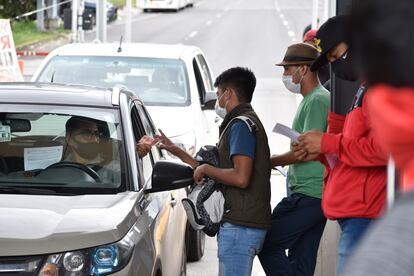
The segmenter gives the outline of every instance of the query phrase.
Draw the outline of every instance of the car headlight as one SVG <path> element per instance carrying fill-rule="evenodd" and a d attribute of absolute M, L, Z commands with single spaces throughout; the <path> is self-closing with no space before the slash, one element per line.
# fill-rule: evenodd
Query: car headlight
<path fill-rule="evenodd" d="M 82 250 L 73 251 L 57 254 L 49 255 L 45 263 L 39 273 L 39 276 L 60 276 L 64 275 L 77 276 L 92 275 L 97 276 L 106 275 L 117 271 L 126 266 L 133 252 L 134 245 L 130 238 L 126 235 L 121 241 L 115 243 Z"/>
<path fill-rule="evenodd" d="M 192 156 L 194 155 L 196 148 L 195 150 L 196 144 L 196 138 L 195 134 L 193 130 L 190 131 L 182 135 L 176 136 L 170 138 L 172 142 L 181 148 Z"/>

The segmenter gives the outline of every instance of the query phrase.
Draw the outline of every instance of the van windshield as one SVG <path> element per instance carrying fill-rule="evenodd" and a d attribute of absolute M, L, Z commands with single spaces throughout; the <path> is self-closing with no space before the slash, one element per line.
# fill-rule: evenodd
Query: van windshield
<path fill-rule="evenodd" d="M 5 112 L 0 112 L 0 193 L 10 191 L 14 193 L 19 189 L 25 193 L 34 193 L 38 188 L 42 193 L 61 194 L 115 193 L 125 189 L 124 179 L 125 179 L 121 155 L 122 139 L 118 115 L 114 110 L 88 108 L 87 110 L 75 109 L 48 108 L 44 106 L 25 106 L 25 111 L 20 110 Z"/>
<path fill-rule="evenodd" d="M 120 84 L 126 86 L 133 92 L 148 106 L 186 106 L 190 104 L 189 90 L 186 70 L 183 61 L 173 59 L 157 58 L 118 57 L 96 56 L 55 56 L 49 62 L 38 78 L 39 82 L 72 83 L 110 88 L 116 84 Z"/>

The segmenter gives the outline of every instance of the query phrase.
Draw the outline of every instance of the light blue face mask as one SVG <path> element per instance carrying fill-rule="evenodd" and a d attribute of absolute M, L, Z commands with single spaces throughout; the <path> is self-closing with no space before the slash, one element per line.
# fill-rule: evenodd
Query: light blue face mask
<path fill-rule="evenodd" d="M 300 68 L 300 67 L 291 75 L 282 75 L 282 81 L 286 88 L 291 92 L 296 94 L 300 94 L 301 90 L 301 82 L 304 76 L 303 74 L 301 77 L 299 83 L 294 83 L 293 80 L 293 75 L 297 73 Z"/>
<path fill-rule="evenodd" d="M 228 100 L 223 108 L 219 104 L 220 99 L 221 99 L 226 92 L 225 92 L 216 100 L 215 107 L 215 111 L 217 115 L 223 119 L 224 119 L 224 118 L 227 114 L 226 105 L 227 107 Z"/>

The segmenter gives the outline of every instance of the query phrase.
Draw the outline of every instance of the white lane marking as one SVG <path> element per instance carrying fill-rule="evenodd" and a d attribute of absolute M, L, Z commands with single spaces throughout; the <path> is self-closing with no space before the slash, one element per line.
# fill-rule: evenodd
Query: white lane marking
<path fill-rule="evenodd" d="M 287 27 L 288 25 L 288 21 L 287 20 L 283 20 L 283 25 Z"/>
<path fill-rule="evenodd" d="M 216 18 L 221 18 L 222 16 L 222 14 L 220 13 L 218 14 L 216 14 Z"/>
<path fill-rule="evenodd" d="M 284 18 L 284 14 L 282 13 L 279 14 L 280 18 L 284 19 L 282 18 Z"/>
<path fill-rule="evenodd" d="M 208 26 L 212 24 L 212 21 L 210 20 L 205 23 L 207 26 Z"/>
<path fill-rule="evenodd" d="M 194 31 L 191 33 L 190 34 L 188 37 L 191 38 L 195 37 L 198 33 L 198 31 Z"/>
<path fill-rule="evenodd" d="M 224 12 L 228 12 L 229 11 L 229 7 L 226 7 L 224 10 Z"/>
<path fill-rule="evenodd" d="M 287 31 L 289 32 L 287 33 L 289 37 L 294 37 L 295 35 L 295 33 L 294 32 L 290 30 L 291 31 Z"/>

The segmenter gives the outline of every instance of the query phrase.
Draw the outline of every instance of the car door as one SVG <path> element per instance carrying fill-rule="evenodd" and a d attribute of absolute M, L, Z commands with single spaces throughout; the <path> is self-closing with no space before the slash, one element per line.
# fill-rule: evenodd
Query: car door
<path fill-rule="evenodd" d="M 181 205 L 181 201 L 186 195 L 185 189 L 178 189 L 176 190 L 156 193 L 152 195 L 159 198 L 162 207 L 159 216 L 158 235 L 157 240 L 160 240 L 160 250 L 163 269 L 164 272 L 172 275 L 178 275 L 182 265 L 183 251 L 185 239 L 186 215 L 184 210 Z M 153 137 L 156 133 L 155 128 L 144 106 L 138 101 L 134 101 L 142 124 L 142 134 Z M 149 176 L 151 178 L 152 167 L 154 163 L 164 157 L 160 149 L 154 146 L 149 154 L 142 159 L 146 159 L 144 167 L 144 175 L 146 179 Z M 173 256 L 170 254 L 171 250 L 178 253 Z"/>
<path fill-rule="evenodd" d="M 155 273 L 160 267 L 159 254 L 155 239 L 155 231 L 157 223 L 159 210 L 158 203 L 150 194 L 145 193 L 145 180 L 143 171 L 144 167 L 149 170 L 149 159 L 139 159 L 135 149 L 135 145 L 140 133 L 140 119 L 137 110 L 132 101 L 125 96 L 125 94 L 121 94 L 120 103 L 121 120 L 123 132 L 123 143 L 125 146 L 125 156 L 129 174 L 126 175 L 128 190 L 137 193 L 134 197 L 136 204 L 132 211 L 136 220 L 134 225 L 130 230 L 129 235 L 134 244 L 134 251 L 131 262 L 131 267 L 127 269 L 133 273 L 138 273 L 139 275 L 148 276 L 155 275 Z"/>

